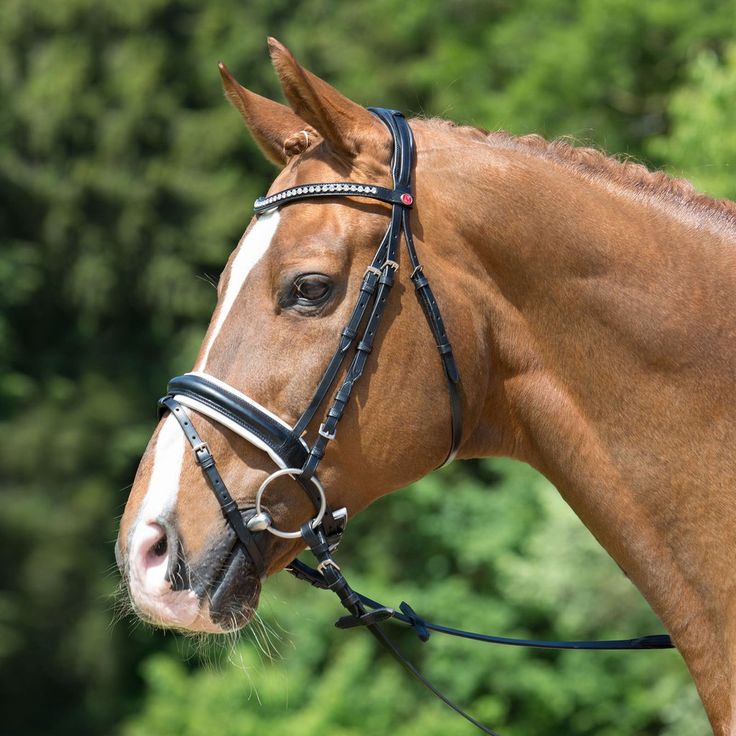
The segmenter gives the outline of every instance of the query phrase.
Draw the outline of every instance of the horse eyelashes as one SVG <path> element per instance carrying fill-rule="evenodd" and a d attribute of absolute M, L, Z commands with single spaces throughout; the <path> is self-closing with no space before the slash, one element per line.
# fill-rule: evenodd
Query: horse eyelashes
<path fill-rule="evenodd" d="M 324 305 L 333 292 L 333 282 L 329 277 L 323 274 L 311 273 L 313 274 L 302 274 L 293 280 L 281 301 L 281 306 L 285 308 L 294 307 L 301 307 L 307 309 L 312 309 Z"/>

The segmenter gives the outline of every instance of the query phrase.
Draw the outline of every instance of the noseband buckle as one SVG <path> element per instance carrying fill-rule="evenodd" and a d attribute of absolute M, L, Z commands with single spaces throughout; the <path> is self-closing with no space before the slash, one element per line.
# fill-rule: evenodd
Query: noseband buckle
<path fill-rule="evenodd" d="M 192 451 L 194 454 L 197 463 L 201 464 L 203 459 L 210 455 L 211 458 L 212 454 L 209 446 L 206 441 L 201 441 L 192 447 Z M 204 458 L 199 454 L 204 453 Z"/>

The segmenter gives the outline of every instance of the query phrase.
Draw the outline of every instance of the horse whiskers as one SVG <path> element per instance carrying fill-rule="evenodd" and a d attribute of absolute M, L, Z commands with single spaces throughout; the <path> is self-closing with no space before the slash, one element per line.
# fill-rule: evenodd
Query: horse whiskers
<path fill-rule="evenodd" d="M 269 641 L 262 622 L 259 617 L 253 620 L 257 625 L 253 625 L 247 628 L 247 632 L 256 647 L 256 650 L 259 654 L 259 658 L 262 664 L 264 662 L 264 658 L 270 661 L 274 660 Z"/>
<path fill-rule="evenodd" d="M 279 645 L 283 640 L 281 636 L 262 618 L 258 612 L 254 612 L 254 621 L 260 628 L 263 633 L 263 637 L 265 641 L 265 646 L 267 650 L 266 655 L 270 661 L 275 661 L 276 659 L 283 660 L 284 658 L 279 649 Z"/>
<path fill-rule="evenodd" d="M 263 705 L 258 690 L 251 673 L 252 668 L 247 665 L 243 657 L 241 649 L 236 646 L 237 639 L 232 642 L 232 646 L 228 657 L 228 661 L 231 665 L 244 673 L 248 680 L 249 688 L 248 699 L 250 700 L 254 695 L 259 705 Z"/>
<path fill-rule="evenodd" d="M 207 283 L 217 290 L 218 284 L 219 280 L 207 273 L 202 273 L 195 277 Z"/>
<path fill-rule="evenodd" d="M 104 577 L 109 578 L 113 576 L 119 580 L 121 577 L 117 564 L 114 562 L 108 565 L 103 571 Z"/>
<path fill-rule="evenodd" d="M 112 616 L 110 622 L 111 627 L 122 621 L 124 619 L 134 615 L 137 613 L 125 581 L 121 579 L 110 595 L 112 612 Z M 139 622 L 136 617 L 136 626 Z"/>
<path fill-rule="evenodd" d="M 205 667 L 214 669 L 217 662 L 216 651 L 218 647 L 218 639 L 214 638 L 206 633 L 200 632 L 188 632 L 186 637 L 187 647 L 185 654 L 185 658 L 189 660 L 196 658 Z"/>

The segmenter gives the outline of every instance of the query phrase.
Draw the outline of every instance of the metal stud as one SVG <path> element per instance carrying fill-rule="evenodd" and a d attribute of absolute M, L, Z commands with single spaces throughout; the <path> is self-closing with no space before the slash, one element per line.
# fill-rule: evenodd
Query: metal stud
<path fill-rule="evenodd" d="M 251 531 L 258 532 L 267 530 L 272 525 L 272 520 L 269 514 L 265 512 L 260 512 L 251 517 L 246 523 L 247 528 Z"/>

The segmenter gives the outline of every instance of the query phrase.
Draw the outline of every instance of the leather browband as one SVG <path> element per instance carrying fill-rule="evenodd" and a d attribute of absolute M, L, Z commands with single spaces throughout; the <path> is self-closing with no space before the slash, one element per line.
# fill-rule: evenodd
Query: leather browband
<path fill-rule="evenodd" d="M 399 188 L 391 189 L 374 185 L 351 182 L 332 182 L 330 183 L 308 184 L 290 188 L 265 197 L 259 197 L 254 204 L 254 212 L 257 214 L 293 201 L 340 196 L 351 196 L 369 198 L 393 204 L 409 205 L 414 200 L 408 188 L 404 189 Z"/>

